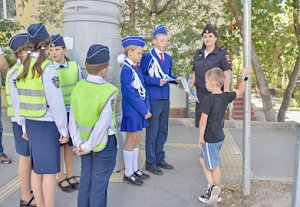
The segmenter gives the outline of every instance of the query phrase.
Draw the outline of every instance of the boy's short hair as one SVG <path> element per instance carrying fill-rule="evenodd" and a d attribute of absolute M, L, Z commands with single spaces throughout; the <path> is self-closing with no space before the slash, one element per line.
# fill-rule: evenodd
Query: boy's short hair
<path fill-rule="evenodd" d="M 138 46 L 134 45 L 129 45 L 131 46 L 127 46 L 124 50 L 124 53 L 127 57 L 128 55 L 128 51 L 132 51 L 136 49 Z"/>
<path fill-rule="evenodd" d="M 209 80 L 215 83 L 218 87 L 222 87 L 224 83 L 225 77 L 224 72 L 219 68 L 213 68 L 209 70 L 205 73 L 205 77 Z"/>
<path fill-rule="evenodd" d="M 98 64 L 90 64 L 86 62 L 85 63 L 86 69 L 88 73 L 92 75 L 96 75 L 102 70 L 108 67 L 109 66 L 109 62 Z"/>

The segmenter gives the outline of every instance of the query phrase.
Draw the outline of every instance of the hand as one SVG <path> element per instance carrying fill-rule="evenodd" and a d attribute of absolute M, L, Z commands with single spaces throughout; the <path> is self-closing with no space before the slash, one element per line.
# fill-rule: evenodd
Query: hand
<path fill-rule="evenodd" d="M 67 143 L 69 140 L 69 136 L 60 136 L 59 141 L 61 144 Z"/>
<path fill-rule="evenodd" d="M 148 109 L 148 113 L 144 116 L 145 119 L 149 119 L 152 115 Z"/>
<path fill-rule="evenodd" d="M 203 144 L 205 144 L 204 138 L 202 138 L 200 137 L 198 142 L 198 146 L 200 149 L 200 150 L 204 151 Z"/>
<path fill-rule="evenodd" d="M 22 137 L 24 140 L 28 140 L 28 137 L 26 132 L 25 131 L 22 135 Z"/>
<path fill-rule="evenodd" d="M 160 86 L 162 86 L 167 83 L 167 81 L 162 79 L 160 79 Z"/>
<path fill-rule="evenodd" d="M 80 156 L 90 153 L 90 151 L 85 151 L 81 148 L 81 144 L 80 146 L 73 149 L 74 153 L 78 156 Z"/>
<path fill-rule="evenodd" d="M 242 72 L 242 76 L 247 76 L 251 73 L 252 69 L 252 66 L 248 66 L 250 67 L 243 68 Z"/>
<path fill-rule="evenodd" d="M 180 83 L 183 78 L 184 77 L 178 76 L 176 80 L 177 83 Z"/>

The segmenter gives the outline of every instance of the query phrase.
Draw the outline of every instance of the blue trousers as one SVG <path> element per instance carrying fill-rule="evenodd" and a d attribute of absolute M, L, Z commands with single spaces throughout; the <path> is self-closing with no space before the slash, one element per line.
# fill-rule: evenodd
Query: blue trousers
<path fill-rule="evenodd" d="M 115 135 L 110 135 L 108 138 L 108 142 L 106 148 L 99 152 L 92 152 L 86 155 L 81 156 L 81 175 L 79 187 L 78 200 L 78 207 L 107 207 L 107 191 L 109 180 L 115 166 L 116 162 L 117 144 Z"/>
<path fill-rule="evenodd" d="M 170 102 L 167 98 L 163 100 L 150 100 L 151 110 L 152 116 L 149 120 L 149 125 L 146 129 L 146 165 L 152 166 L 157 164 L 161 164 L 164 161 L 165 157 L 164 145 L 167 139 L 168 133 L 168 123 L 170 106 Z"/>
<path fill-rule="evenodd" d="M 2 120 L 2 112 L 1 97 L 1 92 L 0 95 L 0 154 L 1 156 L 4 152 L 2 142 L 2 135 L 3 131 Z"/>

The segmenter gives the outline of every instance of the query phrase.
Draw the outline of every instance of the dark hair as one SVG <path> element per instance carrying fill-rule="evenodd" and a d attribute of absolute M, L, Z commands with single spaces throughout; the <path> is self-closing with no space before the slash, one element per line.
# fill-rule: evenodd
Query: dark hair
<path fill-rule="evenodd" d="M 35 43 L 31 43 L 31 46 L 32 50 L 30 51 L 35 51 L 39 52 L 39 56 L 36 62 L 33 66 L 31 70 L 32 70 L 32 80 L 35 76 L 35 72 L 37 72 L 38 76 L 36 77 L 40 77 L 43 71 L 41 66 L 43 62 L 47 59 L 47 55 L 45 49 L 48 46 L 50 42 L 50 38 L 47 38 L 46 40 L 39 42 Z M 23 63 L 23 70 L 21 74 L 19 75 L 17 79 L 18 81 L 22 79 L 25 80 L 26 76 L 27 77 L 30 65 L 30 55 L 29 52 L 26 58 Z"/>
<path fill-rule="evenodd" d="M 109 66 L 109 62 L 98 64 L 90 64 L 86 62 L 86 64 L 85 62 L 87 72 L 92 75 L 96 75 L 102 70 Z"/>

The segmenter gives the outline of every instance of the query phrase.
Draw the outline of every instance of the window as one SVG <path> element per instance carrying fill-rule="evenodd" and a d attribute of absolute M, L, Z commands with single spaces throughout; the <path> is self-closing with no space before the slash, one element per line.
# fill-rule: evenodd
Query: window
<path fill-rule="evenodd" d="M 1 18 L 10 19 L 12 20 L 15 19 L 16 15 L 16 0 L 0 0 L 0 14 Z"/>

